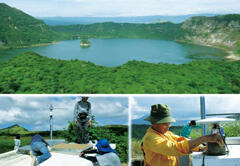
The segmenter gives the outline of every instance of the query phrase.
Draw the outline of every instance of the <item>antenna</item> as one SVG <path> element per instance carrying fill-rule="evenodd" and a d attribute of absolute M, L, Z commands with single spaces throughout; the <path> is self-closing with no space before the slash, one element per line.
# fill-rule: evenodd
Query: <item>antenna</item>
<path fill-rule="evenodd" d="M 53 132 L 53 110 L 56 109 L 66 109 L 64 108 L 54 108 L 52 104 L 50 104 L 49 109 L 50 123 L 50 140 L 52 140 Z"/>
<path fill-rule="evenodd" d="M 50 139 L 52 140 L 53 124 L 53 106 L 54 105 L 50 104 L 49 109 L 50 113 L 49 111 L 50 115 Z"/>

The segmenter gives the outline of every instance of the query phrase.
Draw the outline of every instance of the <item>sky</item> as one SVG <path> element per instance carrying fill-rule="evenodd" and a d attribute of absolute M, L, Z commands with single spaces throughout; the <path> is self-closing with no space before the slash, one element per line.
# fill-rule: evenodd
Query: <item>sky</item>
<path fill-rule="evenodd" d="M 146 97 L 142 96 L 136 97 L 131 97 L 131 109 L 132 113 L 131 115 L 131 119 L 138 119 L 144 116 L 149 115 L 150 115 L 150 111 L 151 105 L 161 103 L 166 104 L 170 107 L 171 115 L 177 120 L 193 120 L 191 119 L 197 120 L 201 119 L 200 106 L 200 95 L 159 95 L 157 96 L 152 96 Z M 229 113 L 240 113 L 240 95 L 205 95 L 205 108 L 206 114 Z"/>
<path fill-rule="evenodd" d="M 240 5 L 239 0 L 0 0 L 2 2 L 19 9 L 35 17 L 53 17 L 57 16 L 70 17 L 82 17 L 86 16 L 95 17 L 107 17 L 130 16 L 138 16 L 161 15 L 175 15 L 198 14 L 204 13 L 213 14 L 217 14 L 240 13 Z"/>
<path fill-rule="evenodd" d="M 51 103 L 54 107 L 53 112 L 53 126 L 54 130 L 66 129 L 68 125 L 68 122 L 73 120 L 73 112 L 75 104 L 77 100 L 77 96 L 36 96 L 26 95 L 24 96 L 15 95 L 11 96 L 0 96 L 0 128 L 4 128 L 14 124 L 18 124 L 23 127 L 29 130 L 49 130 L 49 107 Z M 100 125 L 119 124 L 128 125 L 128 98 L 124 97 L 91 97 L 87 100 L 92 104 L 92 113 L 99 124 Z"/>

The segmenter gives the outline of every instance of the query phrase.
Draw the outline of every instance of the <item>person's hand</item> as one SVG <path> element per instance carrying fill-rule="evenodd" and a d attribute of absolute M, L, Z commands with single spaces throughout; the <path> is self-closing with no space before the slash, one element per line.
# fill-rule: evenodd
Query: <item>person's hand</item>
<path fill-rule="evenodd" d="M 219 144 L 219 146 L 224 146 L 224 144 L 223 140 L 219 134 L 212 134 L 214 135 L 210 135 L 206 136 L 207 140 L 207 142 L 215 142 Z"/>
<path fill-rule="evenodd" d="M 207 150 L 207 146 L 201 145 L 200 146 L 200 151 L 205 152 Z"/>

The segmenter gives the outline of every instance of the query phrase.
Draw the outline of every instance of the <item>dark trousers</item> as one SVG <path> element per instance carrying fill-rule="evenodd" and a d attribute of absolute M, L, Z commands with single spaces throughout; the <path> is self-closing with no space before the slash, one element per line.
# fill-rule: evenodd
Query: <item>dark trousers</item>
<path fill-rule="evenodd" d="M 78 132 L 78 136 L 77 141 L 78 143 L 82 143 L 87 144 L 89 141 L 88 125 L 88 120 L 84 121 L 79 121 L 77 122 Z"/>

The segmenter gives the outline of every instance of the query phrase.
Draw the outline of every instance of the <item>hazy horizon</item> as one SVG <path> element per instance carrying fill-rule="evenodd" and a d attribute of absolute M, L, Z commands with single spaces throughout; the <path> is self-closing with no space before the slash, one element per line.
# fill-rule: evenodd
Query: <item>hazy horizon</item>
<path fill-rule="evenodd" d="M 225 0 L 197 0 L 193 1 L 189 0 L 132 0 L 116 0 L 113 4 L 111 0 L 94 0 L 90 1 L 78 0 L 45 0 L 41 1 L 33 0 L 1 0 L 1 3 L 5 3 L 10 6 L 21 10 L 35 17 L 120 17 L 151 16 L 161 15 L 168 16 L 174 16 L 194 14 L 203 14 L 207 13 L 214 14 L 239 14 L 240 10 L 240 6 L 237 0 L 230 0 L 226 2 Z"/>

